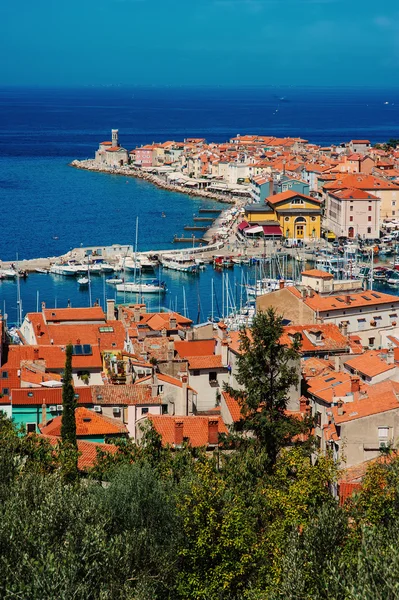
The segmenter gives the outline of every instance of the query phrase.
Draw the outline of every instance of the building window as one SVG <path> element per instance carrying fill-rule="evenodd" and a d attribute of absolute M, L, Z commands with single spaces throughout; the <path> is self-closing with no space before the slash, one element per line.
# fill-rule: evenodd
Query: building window
<path fill-rule="evenodd" d="M 161 408 L 162 412 L 162 415 L 168 414 L 168 406 L 167 404 L 163 404 Z"/>
<path fill-rule="evenodd" d="M 368 216 L 368 221 L 371 222 L 372 218 L 371 216 Z"/>
<path fill-rule="evenodd" d="M 318 411 L 317 410 L 315 417 L 316 426 L 319 427 L 321 427 L 321 416 L 322 416 L 320 412 Z"/>
<path fill-rule="evenodd" d="M 369 346 L 374 346 L 375 340 L 375 338 L 374 337 L 370 337 L 368 341 Z"/>
<path fill-rule="evenodd" d="M 362 318 L 357 320 L 358 322 L 358 328 L 359 330 L 363 330 L 365 328 L 366 320 L 365 318 Z"/>
<path fill-rule="evenodd" d="M 384 438 L 388 438 L 389 432 L 389 428 L 387 427 L 378 427 L 378 435 L 379 439 Z"/>
<path fill-rule="evenodd" d="M 392 206 L 396 206 L 396 201 L 392 201 Z"/>
<path fill-rule="evenodd" d="M 371 229 L 369 226 L 367 229 L 367 233 L 370 234 L 371 233 Z"/>
<path fill-rule="evenodd" d="M 8 397 L 9 393 L 9 388 L 3 388 L 2 390 L 2 394 L 5 395 L 7 395 Z"/>
<path fill-rule="evenodd" d="M 142 408 L 141 409 L 141 413 L 142 415 L 147 414 L 148 414 L 149 409 L 147 408 L 149 407 L 144 407 Z"/>
<path fill-rule="evenodd" d="M 26 425 L 26 429 L 27 433 L 36 433 L 36 423 L 27 423 Z"/>
<path fill-rule="evenodd" d="M 349 219 L 352 223 L 353 220 L 353 216 L 350 216 Z"/>
<path fill-rule="evenodd" d="M 350 207 L 350 211 L 353 211 L 353 207 L 352 204 Z"/>
<path fill-rule="evenodd" d="M 370 204 L 368 207 L 368 211 L 372 211 L 372 207 Z"/>
<path fill-rule="evenodd" d="M 200 370 L 194 370 L 193 372 L 193 376 L 200 376 Z"/>
<path fill-rule="evenodd" d="M 2 378 L 4 379 L 8 379 L 8 371 L 3 371 L 2 374 Z"/>
<path fill-rule="evenodd" d="M 395 216 L 396 212 L 395 210 L 392 210 L 392 215 Z"/>

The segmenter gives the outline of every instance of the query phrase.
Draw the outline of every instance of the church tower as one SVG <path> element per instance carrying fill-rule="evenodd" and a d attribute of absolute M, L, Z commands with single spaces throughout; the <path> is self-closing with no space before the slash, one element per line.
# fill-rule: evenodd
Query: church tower
<path fill-rule="evenodd" d="M 118 129 L 112 129 L 112 147 L 119 147 Z"/>

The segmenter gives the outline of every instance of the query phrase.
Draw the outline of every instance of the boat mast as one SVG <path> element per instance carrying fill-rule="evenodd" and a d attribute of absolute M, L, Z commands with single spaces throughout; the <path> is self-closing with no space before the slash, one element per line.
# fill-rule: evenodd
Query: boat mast
<path fill-rule="evenodd" d="M 212 277 L 211 282 L 211 318 L 212 324 L 214 321 L 214 280 Z M 184 292 L 184 287 L 183 290 Z"/>
<path fill-rule="evenodd" d="M 88 270 L 87 268 L 88 276 L 88 281 L 89 299 L 89 305 L 91 308 L 92 304 L 91 285 L 90 271 L 89 260 L 89 255 L 87 256 Z"/>
<path fill-rule="evenodd" d="M 136 226 L 135 239 L 134 260 L 134 284 L 136 284 L 137 261 L 137 255 L 138 235 L 138 216 L 136 216 Z M 136 302 L 139 303 L 139 295 L 137 292 L 136 297 Z M 140 279 L 140 285 L 141 283 L 141 277 Z"/>
<path fill-rule="evenodd" d="M 22 324 L 22 303 L 20 289 L 20 276 L 18 262 L 18 253 L 16 256 L 17 283 L 17 323 L 18 329 Z"/>

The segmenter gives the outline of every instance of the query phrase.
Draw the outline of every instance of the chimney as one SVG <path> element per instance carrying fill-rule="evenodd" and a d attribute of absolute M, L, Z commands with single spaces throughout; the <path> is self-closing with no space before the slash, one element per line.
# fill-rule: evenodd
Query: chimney
<path fill-rule="evenodd" d="M 279 287 L 280 291 L 282 288 L 283 290 L 285 286 L 285 282 L 284 280 L 280 280 L 279 283 Z"/>
<path fill-rule="evenodd" d="M 351 300 L 351 299 L 350 295 L 346 295 L 345 298 L 345 300 L 346 304 L 350 304 Z"/>
<path fill-rule="evenodd" d="M 348 335 L 348 321 L 342 321 L 341 326 L 341 332 L 344 337 L 347 337 Z"/>
<path fill-rule="evenodd" d="M 181 446 L 183 442 L 183 421 L 181 420 L 175 420 L 174 423 L 174 445 L 177 446 Z"/>
<path fill-rule="evenodd" d="M 153 371 L 152 377 L 151 392 L 152 398 L 154 398 L 158 396 L 158 380 L 157 375 L 155 371 L 155 367 L 154 366 Z"/>
<path fill-rule="evenodd" d="M 34 348 L 34 360 L 37 360 L 39 357 L 39 348 Z"/>
<path fill-rule="evenodd" d="M 344 412 L 343 406 L 343 402 L 341 401 L 338 402 L 338 407 L 337 412 L 338 416 L 343 416 Z"/>
<path fill-rule="evenodd" d="M 338 372 L 341 370 L 341 363 L 340 356 L 338 355 L 334 355 L 334 369 L 337 373 Z"/>
<path fill-rule="evenodd" d="M 302 299 L 306 299 L 308 294 L 307 295 L 307 291 L 306 289 L 302 289 L 301 292 Z"/>
<path fill-rule="evenodd" d="M 308 399 L 303 396 L 301 396 L 300 399 L 300 413 L 305 414 L 309 409 L 308 403 Z"/>
<path fill-rule="evenodd" d="M 46 307 L 46 306 L 45 302 L 42 302 L 41 305 L 42 311 L 44 311 Z"/>
<path fill-rule="evenodd" d="M 360 378 L 357 376 L 351 376 L 351 380 L 350 378 L 351 384 L 351 390 L 350 388 L 351 393 L 359 392 L 360 390 Z"/>
<path fill-rule="evenodd" d="M 386 360 L 387 364 L 394 364 L 394 352 L 393 348 L 389 348 L 387 353 L 386 356 Z"/>
<path fill-rule="evenodd" d="M 221 340 L 225 340 L 227 337 L 227 325 L 223 322 L 219 322 L 218 325 L 218 336 Z"/>
<path fill-rule="evenodd" d="M 170 317 L 170 323 L 169 327 L 171 331 L 172 330 L 176 329 L 177 325 L 177 323 L 176 316 L 174 315 Z"/>
<path fill-rule="evenodd" d="M 41 425 L 44 426 L 45 426 L 47 421 L 46 404 L 44 402 L 42 405 L 42 410 Z"/>
<path fill-rule="evenodd" d="M 167 360 L 170 362 L 174 360 L 175 345 L 173 339 L 169 339 L 168 343 L 167 356 Z"/>
<path fill-rule="evenodd" d="M 110 321 L 115 320 L 115 300 L 113 299 L 107 299 L 107 310 L 106 317 L 107 321 Z"/>
<path fill-rule="evenodd" d="M 218 419 L 213 418 L 209 418 L 208 423 L 208 444 L 211 445 L 217 445 L 218 443 L 219 434 L 218 429 Z"/>
<path fill-rule="evenodd" d="M 140 307 L 139 305 L 135 305 L 133 308 L 134 318 L 134 322 L 136 323 L 140 321 Z"/>

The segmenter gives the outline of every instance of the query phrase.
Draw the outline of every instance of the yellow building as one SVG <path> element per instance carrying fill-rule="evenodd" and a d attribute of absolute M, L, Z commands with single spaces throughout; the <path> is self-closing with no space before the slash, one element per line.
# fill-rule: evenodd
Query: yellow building
<path fill-rule="evenodd" d="M 278 223 L 285 238 L 290 239 L 307 240 L 320 238 L 321 230 L 321 201 L 316 198 L 299 193 L 292 190 L 290 190 L 267 197 L 264 205 L 254 204 L 246 207 L 245 219 L 249 224 L 254 223 L 261 225 L 269 224 L 271 222 Z"/>

